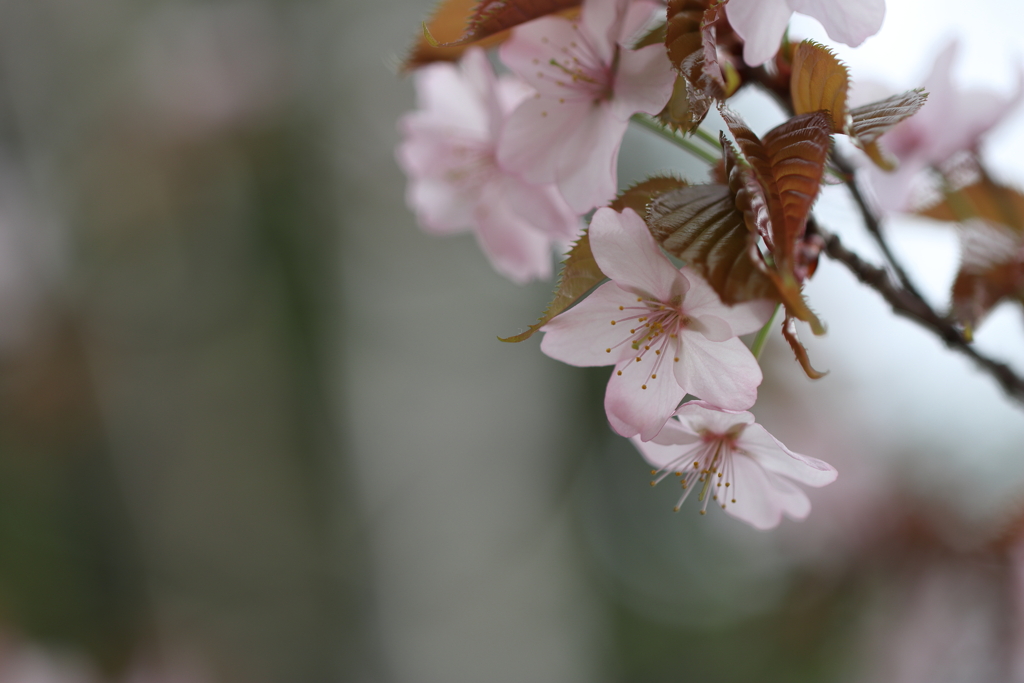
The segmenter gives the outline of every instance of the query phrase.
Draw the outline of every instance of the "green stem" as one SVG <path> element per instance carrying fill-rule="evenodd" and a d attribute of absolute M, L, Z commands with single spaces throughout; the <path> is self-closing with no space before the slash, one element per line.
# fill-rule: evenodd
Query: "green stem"
<path fill-rule="evenodd" d="M 640 114 L 632 116 L 632 121 L 636 122 L 647 129 L 706 162 L 713 165 L 719 161 L 718 157 L 711 154 L 704 149 L 699 147 L 689 140 L 667 129 L 655 120 L 648 116 Z"/>
<path fill-rule="evenodd" d="M 756 336 L 751 350 L 755 358 L 759 360 L 761 354 L 766 343 L 772 325 L 777 315 L 781 305 L 777 304 L 769 320 L 759 331 Z"/>
<path fill-rule="evenodd" d="M 720 140 L 701 128 L 698 128 L 693 131 L 694 136 L 705 142 L 716 150 L 721 150 L 721 145 Z"/>

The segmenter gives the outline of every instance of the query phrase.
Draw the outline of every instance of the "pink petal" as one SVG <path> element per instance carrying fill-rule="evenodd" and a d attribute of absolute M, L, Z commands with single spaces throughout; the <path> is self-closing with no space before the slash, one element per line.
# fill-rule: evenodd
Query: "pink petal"
<path fill-rule="evenodd" d="M 554 186 L 549 184 L 541 185 L 530 184 L 511 174 L 502 174 L 495 182 L 500 184 L 502 195 L 509 206 L 514 208 L 516 213 L 536 230 L 548 236 L 549 240 L 567 242 L 577 238 L 582 226 L 580 219 L 565 202 Z"/>
<path fill-rule="evenodd" d="M 534 279 L 551 277 L 552 265 L 551 240 L 519 215 L 514 204 L 501 191 L 500 185 L 492 184 L 477 203 L 475 214 L 477 229 L 477 237 L 481 247 L 496 270 L 513 281 L 521 284 Z"/>
<path fill-rule="evenodd" d="M 684 330 L 679 335 L 680 341 L 679 362 L 674 363 L 674 372 L 677 382 L 688 392 L 716 406 L 732 410 L 746 410 L 756 401 L 757 387 L 762 382 L 762 374 L 759 365 L 747 347 L 737 338 L 721 342 L 708 341 L 701 333 Z"/>
<path fill-rule="evenodd" d="M 662 110 L 671 96 L 675 80 L 675 74 L 663 45 L 653 45 L 637 50 L 621 49 L 619 63 L 614 85 L 614 108 L 616 117 L 626 120 L 637 112 L 656 114 Z"/>
<path fill-rule="evenodd" d="M 836 480 L 838 473 L 832 466 L 820 460 L 792 452 L 759 424 L 753 424 L 745 429 L 738 442 L 738 447 L 745 451 L 768 471 L 810 486 L 821 487 Z"/>
<path fill-rule="evenodd" d="M 878 32 L 882 25 L 885 14 L 885 0 L 788 0 L 792 10 L 812 17 L 818 20 L 832 39 L 853 47 L 860 45 L 864 40 Z"/>
<path fill-rule="evenodd" d="M 569 101 L 592 100 L 596 90 L 603 90 L 609 83 L 601 81 L 610 63 L 585 35 L 581 33 L 579 26 L 562 17 L 543 17 L 518 27 L 510 38 L 499 49 L 500 60 L 512 71 L 536 89 L 541 95 L 556 98 L 564 98 Z M 567 62 L 570 68 L 579 68 L 597 76 L 598 83 L 573 78 L 565 69 Z M 580 63 L 570 61 L 565 51 L 570 45 L 574 45 L 574 55 Z"/>
<path fill-rule="evenodd" d="M 599 366 L 617 363 L 626 356 L 635 356 L 635 352 L 625 340 L 630 337 L 628 325 L 624 323 L 610 325 L 611 321 L 622 315 L 619 306 L 635 303 L 635 297 L 611 282 L 606 282 L 578 304 L 555 317 L 541 329 L 545 334 L 541 344 L 542 352 L 555 359 L 576 366 Z"/>
<path fill-rule="evenodd" d="M 754 423 L 754 417 L 751 413 L 744 411 L 733 411 L 721 409 L 705 401 L 690 400 L 678 408 L 676 415 L 683 431 L 697 433 L 706 430 L 712 433 L 725 434 L 738 425 L 749 425 Z"/>
<path fill-rule="evenodd" d="M 445 181 L 433 179 L 411 179 L 408 185 L 406 195 L 406 202 L 416 215 L 419 223 L 426 231 L 436 235 L 447 235 L 467 231 L 473 227 L 473 212 L 477 202 L 477 192 L 475 188 L 461 188 Z"/>
<path fill-rule="evenodd" d="M 569 101 L 561 102 L 548 98 L 528 100 L 511 114 L 507 121 L 498 145 L 498 161 L 501 166 L 518 173 L 531 183 L 556 183 L 570 207 L 578 214 L 582 214 L 614 197 L 617 189 L 616 170 L 618 150 L 628 123 L 611 119 L 608 106 Z"/>
<path fill-rule="evenodd" d="M 696 431 L 689 428 L 687 424 L 677 420 L 670 419 L 666 423 L 663 429 L 650 441 L 643 444 L 656 444 L 662 446 L 678 447 L 680 445 L 688 445 L 703 441 Z M 694 402 L 684 403 L 684 407 Z"/>
<path fill-rule="evenodd" d="M 778 50 L 793 10 L 785 0 L 730 0 L 725 5 L 726 14 L 730 24 L 745 42 L 743 56 L 744 62 L 751 66 L 759 66 L 773 57 Z"/>
<path fill-rule="evenodd" d="M 585 36 L 597 55 L 604 64 L 611 65 L 616 45 L 620 37 L 630 0 L 585 0 L 582 7 L 581 16 L 581 22 Z"/>
<path fill-rule="evenodd" d="M 718 342 L 725 341 L 736 336 L 729 325 L 722 319 L 716 316 L 708 315 L 693 318 L 691 323 L 689 329 L 699 332 L 709 341 Z"/>
<path fill-rule="evenodd" d="M 738 336 L 759 330 L 769 319 L 774 309 L 775 303 L 765 299 L 746 302 L 732 306 L 722 303 L 717 294 L 703 278 L 693 270 L 684 267 L 682 271 L 690 283 L 690 288 L 683 303 L 684 313 L 700 318 L 705 315 L 713 315 L 728 323 L 732 331 L 732 336 Z"/>
<path fill-rule="evenodd" d="M 668 469 L 679 471 L 690 468 L 695 457 L 699 455 L 704 446 L 700 438 L 694 435 L 688 435 L 678 430 L 677 424 L 673 419 L 666 423 L 664 428 L 653 440 L 645 442 L 640 440 L 638 436 L 631 437 L 631 441 L 648 463 L 659 470 Z M 672 432 L 680 438 L 680 443 L 663 444 L 658 442 L 664 438 L 666 432 Z"/>
<path fill-rule="evenodd" d="M 633 436 L 638 434 L 643 441 L 651 440 L 660 432 L 686 393 L 677 383 L 670 368 L 673 359 L 649 353 L 639 363 L 631 359 L 617 365 L 608 383 L 605 399 L 606 414 L 613 429 L 622 436 Z M 652 379 L 652 373 L 658 376 Z"/>
<path fill-rule="evenodd" d="M 650 296 L 665 304 L 675 296 L 685 296 L 689 287 L 687 280 L 662 252 L 655 242 L 643 220 L 631 209 L 627 208 L 620 214 L 610 208 L 601 208 L 594 214 L 589 228 L 591 247 L 595 258 L 603 273 L 623 288 Z"/>
<path fill-rule="evenodd" d="M 420 110 L 429 112 L 436 120 L 446 122 L 449 126 L 472 130 L 484 135 L 488 129 L 487 110 L 480 102 L 480 93 L 471 86 L 463 77 L 458 67 L 451 64 L 431 64 L 417 71 L 415 77 L 415 84 L 417 95 L 417 103 Z"/>
<path fill-rule="evenodd" d="M 602 206 L 615 197 L 617 192 L 617 161 L 620 146 L 628 124 L 628 120 L 617 120 L 613 115 L 611 106 L 606 102 L 592 108 L 585 120 L 578 121 L 578 127 L 564 149 L 566 155 L 560 161 L 556 179 L 559 189 L 569 205 L 578 213 L 582 214 L 596 206 Z"/>
<path fill-rule="evenodd" d="M 769 474 L 754 461 L 742 455 L 735 454 L 731 457 L 732 479 L 729 496 L 725 501 L 725 512 L 762 531 L 776 527 L 780 523 L 785 500 L 793 495 L 791 490 L 781 491 L 773 485 Z"/>

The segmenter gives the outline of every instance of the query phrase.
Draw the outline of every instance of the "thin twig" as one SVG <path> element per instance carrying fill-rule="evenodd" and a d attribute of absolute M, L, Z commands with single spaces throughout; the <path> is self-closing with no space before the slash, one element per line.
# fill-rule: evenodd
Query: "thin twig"
<path fill-rule="evenodd" d="M 824 231 L 813 221 L 809 221 L 807 229 L 816 231 L 824 240 L 826 255 L 847 267 L 859 281 L 878 292 L 890 305 L 895 313 L 911 320 L 934 333 L 951 349 L 969 357 L 984 371 L 991 375 L 1009 396 L 1024 405 L 1024 381 L 1008 365 L 996 361 L 983 355 L 970 345 L 961 332 L 951 323 L 936 313 L 919 295 L 896 286 L 886 271 L 863 260 L 860 256 L 846 248 L 837 236 Z"/>

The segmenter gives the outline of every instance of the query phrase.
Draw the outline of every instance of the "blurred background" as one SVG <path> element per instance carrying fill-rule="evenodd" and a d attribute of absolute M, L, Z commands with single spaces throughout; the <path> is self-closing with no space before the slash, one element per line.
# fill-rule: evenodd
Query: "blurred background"
<path fill-rule="evenodd" d="M 762 534 L 722 515 L 671 514 L 675 491 L 649 487 L 648 469 L 629 443 L 609 433 L 601 406 L 608 369 L 570 369 L 540 355 L 536 339 L 514 346 L 497 342 L 537 318 L 552 285 L 515 286 L 493 273 L 471 238 L 435 239 L 421 233 L 403 203 L 404 181 L 393 159 L 397 118 L 415 105 L 411 80 L 395 73 L 432 0 L 227 0 L 5 0 L 0 3 L 0 683 L 129 681 L 135 683 L 700 681 L 704 683 L 829 681 L 968 682 L 1024 680 L 1024 574 L 1019 571 L 1024 504 L 1024 411 L 941 342 L 899 319 L 834 263 L 824 260 L 807 293 L 830 333 L 808 341 L 814 362 L 832 374 L 812 384 L 776 335 L 767 344 L 757 419 L 792 449 L 827 460 L 841 471 L 835 485 L 811 492 L 811 519 Z M 854 75 L 899 90 L 918 85 L 948 38 L 962 38 L 960 81 L 1006 93 L 1015 86 L 1024 8 L 1011 0 L 978 0 L 969 12 L 951 1 L 890 0 L 883 31 L 856 50 L 837 48 Z M 942 307 L 958 263 L 955 232 L 922 219 L 895 219 L 885 228 L 930 297 Z M 702 178 L 703 168 L 641 131 L 629 131 L 619 167 L 623 183 L 664 169 Z M 980 329 L 977 345 L 1024 372 L 1024 329 L 1020 309 L 1004 305 Z M 1002 181 L 1024 187 L 1024 113 L 1018 112 L 988 138 L 991 165 Z M 819 205 L 820 220 L 867 257 L 876 255 L 839 188 L 828 188 Z M 735 105 L 760 133 L 782 119 L 768 99 L 745 92 Z M 797 19 L 792 34 L 830 42 L 815 21 Z"/>

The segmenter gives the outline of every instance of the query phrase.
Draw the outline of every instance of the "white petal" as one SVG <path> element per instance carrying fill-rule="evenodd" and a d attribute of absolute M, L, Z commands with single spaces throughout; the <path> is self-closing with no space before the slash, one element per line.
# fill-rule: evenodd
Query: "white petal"
<path fill-rule="evenodd" d="M 791 491 L 781 491 L 774 486 L 768 473 L 750 458 L 734 453 L 731 458 L 731 485 L 727 493 L 722 496 L 726 512 L 760 530 L 772 529 L 780 523 L 784 501 L 791 495 Z"/>
<path fill-rule="evenodd" d="M 730 0 L 724 6 L 730 24 L 745 42 L 743 56 L 744 62 L 751 66 L 759 66 L 773 57 L 778 50 L 792 11 L 786 0 Z"/>
<path fill-rule="evenodd" d="M 594 215 L 589 229 L 591 246 L 595 258 L 603 273 L 623 288 L 635 290 L 663 303 L 668 303 L 672 297 L 686 294 L 689 284 L 679 271 L 660 250 L 643 220 L 631 209 L 626 209 L 620 214 L 610 208 L 601 208 Z"/>
<path fill-rule="evenodd" d="M 731 410 L 746 410 L 756 401 L 757 387 L 762 382 L 762 373 L 756 360 L 743 343 L 737 338 L 721 342 L 711 342 L 698 332 L 682 330 L 680 334 L 681 348 L 679 355 L 680 361 L 674 364 L 675 375 L 678 382 L 686 391 L 716 406 Z"/>
<path fill-rule="evenodd" d="M 790 7 L 795 11 L 812 17 L 818 20 L 832 39 L 853 47 L 860 45 L 866 38 L 878 32 L 882 25 L 885 14 L 885 0 L 789 0 Z"/>
<path fill-rule="evenodd" d="M 664 434 L 672 429 L 674 421 L 670 420 L 655 440 L 644 442 L 637 436 L 633 436 L 630 440 L 650 465 L 658 470 L 667 469 L 674 471 L 681 471 L 692 466 L 693 459 L 699 454 L 704 445 L 698 437 L 680 432 L 680 435 L 691 440 L 687 443 L 665 444 L 658 443 Z"/>
<path fill-rule="evenodd" d="M 541 343 L 541 351 L 555 359 L 576 366 L 599 366 L 617 363 L 626 356 L 636 356 L 630 345 L 621 343 L 630 337 L 628 323 L 611 325 L 611 321 L 624 316 L 618 307 L 635 303 L 635 297 L 611 282 L 606 282 L 582 301 L 570 309 L 561 313 L 542 328 L 545 335 Z"/>
<path fill-rule="evenodd" d="M 810 486 L 820 487 L 835 481 L 838 473 L 832 466 L 820 460 L 792 452 L 759 424 L 753 424 L 746 428 L 738 441 L 737 447 L 747 452 L 766 470 Z"/>
<path fill-rule="evenodd" d="M 662 110 L 671 96 L 675 80 L 675 73 L 668 59 L 664 46 L 659 44 L 645 47 L 639 50 L 622 49 L 614 86 L 614 104 L 616 116 L 624 120 L 638 112 L 656 114 Z"/>
<path fill-rule="evenodd" d="M 754 424 L 754 417 L 751 413 L 744 411 L 734 411 L 721 409 L 705 401 L 691 400 L 682 405 L 677 411 L 676 415 L 683 431 L 697 433 L 705 430 L 717 434 L 723 434 L 729 432 L 733 427 Z"/>
<path fill-rule="evenodd" d="M 672 359 L 664 354 L 657 356 L 650 351 L 639 363 L 631 359 L 619 364 L 613 372 L 606 389 L 605 406 L 607 417 L 614 430 L 622 436 L 633 436 L 638 434 L 642 440 L 647 441 L 657 436 L 687 393 L 677 384 L 671 370 Z"/>
<path fill-rule="evenodd" d="M 774 308 L 774 303 L 766 299 L 751 301 L 731 306 L 722 303 L 718 295 L 702 276 L 691 269 L 685 267 L 681 269 L 691 285 L 685 299 L 683 307 L 685 313 L 699 318 L 705 315 L 712 315 L 728 323 L 732 331 L 732 336 L 738 336 L 759 330 L 769 319 Z"/>

